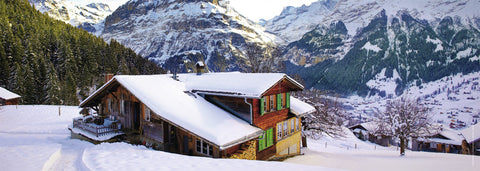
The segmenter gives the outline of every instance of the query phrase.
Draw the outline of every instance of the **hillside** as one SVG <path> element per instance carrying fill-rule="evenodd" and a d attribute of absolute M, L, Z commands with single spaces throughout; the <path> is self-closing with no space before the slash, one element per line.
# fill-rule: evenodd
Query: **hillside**
<path fill-rule="evenodd" d="M 300 39 L 289 44 L 284 52 L 283 57 L 290 61 L 286 64 L 288 74 L 299 74 L 305 81 L 307 87 L 330 90 L 347 95 L 356 94 L 363 96 L 375 95 L 382 92 L 375 88 L 369 86 L 368 82 L 378 77 L 383 77 L 393 80 L 394 85 L 391 90 L 390 95 L 396 96 L 402 94 L 406 87 L 412 84 L 417 86 L 423 83 L 434 81 L 446 76 L 459 73 L 466 74 L 480 70 L 479 60 L 480 52 L 476 50 L 480 45 L 478 39 L 480 35 L 477 11 L 471 9 L 469 5 L 474 5 L 477 1 L 457 1 L 448 3 L 441 1 L 431 4 L 425 3 L 425 1 L 415 1 L 419 6 L 412 6 L 405 2 L 367 1 L 352 3 L 348 1 L 339 1 L 332 12 L 321 21 L 328 23 L 323 23 L 307 33 Z"/>
<path fill-rule="evenodd" d="M 82 99 L 89 95 L 91 89 L 103 83 L 103 74 L 107 73 L 122 74 L 150 74 L 164 72 L 158 66 L 136 54 L 130 49 L 126 48 L 114 40 L 108 44 L 100 38 L 94 36 L 83 30 L 75 28 L 68 24 L 51 18 L 34 9 L 27 0 L 1 1 L 0 4 L 0 53 L 0 85 L 22 96 L 23 104 L 68 104 L 75 105 Z"/>

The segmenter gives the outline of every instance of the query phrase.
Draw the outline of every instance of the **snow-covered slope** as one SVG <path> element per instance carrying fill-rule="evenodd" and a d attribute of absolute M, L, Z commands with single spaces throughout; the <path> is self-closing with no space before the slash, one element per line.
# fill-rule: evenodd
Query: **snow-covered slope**
<path fill-rule="evenodd" d="M 252 44 L 263 47 L 274 43 L 276 37 L 263 31 L 263 27 L 247 19 L 232 9 L 226 7 L 222 0 L 219 2 L 211 0 L 193 0 L 189 1 L 177 0 L 162 1 L 160 0 L 140 0 L 136 1 L 130 1 L 126 4 L 118 9 L 111 15 L 106 18 L 104 31 L 101 35 L 105 40 L 115 39 L 126 46 L 131 48 L 137 53 L 143 56 L 158 62 L 169 68 L 184 66 L 188 65 L 192 66 L 198 61 L 205 61 L 209 69 L 215 71 L 244 70 L 247 62 L 246 49 L 248 45 Z"/>
<path fill-rule="evenodd" d="M 392 79 L 377 77 L 376 81 L 369 82 L 369 85 L 376 87 L 388 95 L 383 97 L 379 95 L 364 98 L 353 96 L 345 100 L 345 103 L 353 108 L 349 112 L 357 121 L 362 122 L 372 119 L 371 117 L 375 114 L 375 111 L 383 111 L 387 102 L 399 98 L 418 99 L 420 103 L 425 104 L 432 109 L 431 113 L 433 117 L 433 122 L 440 124 L 446 127 L 460 130 L 480 122 L 480 106 L 478 105 L 480 100 L 480 72 L 475 72 L 468 74 L 459 74 L 445 77 L 439 80 L 419 85 L 410 85 L 405 94 L 400 97 L 396 97 L 389 93 L 393 87 L 391 87 Z"/>
<path fill-rule="evenodd" d="M 77 26 L 81 25 L 85 23 L 94 24 L 100 23 L 104 18 L 112 13 L 119 6 L 128 0 L 110 0 L 106 1 L 96 0 L 85 0 L 81 1 L 71 0 L 29 0 L 30 3 L 35 6 L 35 8 L 43 13 L 46 13 L 50 16 L 56 19 L 63 21 L 72 25 Z"/>
<path fill-rule="evenodd" d="M 300 39 L 302 35 L 316 27 L 316 25 L 327 25 L 338 20 L 344 22 L 348 30 L 350 36 L 354 36 L 358 30 L 364 27 L 381 11 L 385 10 L 388 17 L 395 15 L 399 12 L 408 12 L 415 18 L 426 20 L 430 22 L 438 22 L 446 16 L 456 17 L 454 16 L 460 16 L 464 25 L 474 25 L 477 29 L 480 25 L 480 10 L 476 9 L 480 6 L 480 1 L 476 0 L 338 0 L 338 3 L 334 0 L 320 0 L 314 3 L 309 6 L 296 8 L 290 7 L 286 8 L 280 15 L 268 21 L 265 26 L 267 30 L 291 42 Z"/>

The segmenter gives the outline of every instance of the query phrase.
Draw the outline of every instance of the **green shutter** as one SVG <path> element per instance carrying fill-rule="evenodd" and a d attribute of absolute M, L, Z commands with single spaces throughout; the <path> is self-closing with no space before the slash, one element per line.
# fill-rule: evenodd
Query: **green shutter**
<path fill-rule="evenodd" d="M 286 94 L 286 108 L 290 108 L 290 94 L 288 91 Z"/>
<path fill-rule="evenodd" d="M 282 94 L 277 94 L 277 110 L 281 110 L 282 108 L 282 103 L 281 98 Z"/>
<path fill-rule="evenodd" d="M 267 139 L 266 143 L 266 147 L 269 147 L 273 145 L 273 128 L 271 128 L 267 130 L 267 134 L 266 139 Z"/>
<path fill-rule="evenodd" d="M 260 114 L 263 115 L 265 111 L 264 110 L 264 101 L 265 101 L 264 97 L 260 99 Z"/>
<path fill-rule="evenodd" d="M 265 141 L 266 137 L 265 139 L 263 135 L 259 137 L 259 145 L 258 143 L 259 151 L 260 151 L 264 149 L 265 149 Z"/>

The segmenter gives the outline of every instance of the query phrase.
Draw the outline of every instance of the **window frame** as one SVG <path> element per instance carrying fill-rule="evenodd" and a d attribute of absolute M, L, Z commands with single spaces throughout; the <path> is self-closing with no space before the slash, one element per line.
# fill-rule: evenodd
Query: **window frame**
<path fill-rule="evenodd" d="M 150 121 L 151 115 L 151 109 L 146 106 L 145 107 L 144 117 L 146 121 Z"/>
<path fill-rule="evenodd" d="M 282 128 L 283 130 L 282 126 L 283 122 L 282 124 L 281 122 L 277 124 L 277 140 L 281 140 L 283 136 L 282 135 Z"/>
<path fill-rule="evenodd" d="M 283 127 L 283 133 L 284 137 L 288 136 L 289 134 L 288 130 L 289 132 L 288 128 L 288 121 L 284 121 L 283 124 L 284 129 Z"/>
<path fill-rule="evenodd" d="M 291 126 L 290 127 L 290 132 L 292 135 L 295 131 L 295 118 L 292 118 L 290 121 Z"/>
<path fill-rule="evenodd" d="M 269 110 L 270 112 L 275 111 L 275 95 L 270 95 L 269 98 Z"/>
<path fill-rule="evenodd" d="M 213 146 L 201 139 L 197 138 L 196 139 L 196 146 L 195 148 L 197 153 L 209 156 L 213 156 Z M 199 150 L 200 148 L 200 152 Z"/>

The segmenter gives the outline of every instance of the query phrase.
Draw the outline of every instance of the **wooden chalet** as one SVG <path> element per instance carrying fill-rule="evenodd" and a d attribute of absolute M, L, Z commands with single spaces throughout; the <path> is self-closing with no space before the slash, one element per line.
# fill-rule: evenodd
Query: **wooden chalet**
<path fill-rule="evenodd" d="M 440 127 L 438 132 L 432 134 L 432 135 L 420 138 L 412 138 L 412 151 L 424 151 L 435 152 L 456 153 L 461 153 L 462 148 L 461 146 L 462 140 L 463 138 L 461 133 L 455 130 L 448 128 L 444 128 Z"/>
<path fill-rule="evenodd" d="M 471 126 L 461 131 L 462 136 L 463 134 L 464 139 L 462 142 L 462 149 L 464 154 L 467 154 L 480 155 L 480 124 L 478 123 L 476 124 Z"/>
<path fill-rule="evenodd" d="M 349 128 L 353 133 L 356 137 L 364 141 L 370 141 L 370 142 L 384 146 L 389 146 L 393 144 L 395 144 L 393 140 L 392 136 L 382 135 L 379 130 L 379 125 L 375 122 L 371 121 L 373 122 L 368 122 L 359 124 L 349 127 Z"/>
<path fill-rule="evenodd" d="M 3 105 L 18 105 L 20 100 L 21 96 L 19 96 L 19 95 L 7 90 L 7 89 L 0 87 L 0 106 Z"/>
<path fill-rule="evenodd" d="M 162 75 L 141 75 L 135 76 L 119 75 L 114 77 L 81 103 L 80 107 L 94 110 L 96 114 L 106 119 L 102 122 L 106 132 L 117 133 L 121 131 L 136 132 L 141 135 L 143 141 L 165 151 L 183 154 L 219 158 L 233 158 L 259 160 L 266 160 L 300 154 L 301 128 L 300 116 L 313 112 L 313 107 L 290 96 L 290 92 L 303 90 L 303 86 L 285 74 L 277 73 L 250 73 L 228 72 L 229 73 L 181 74 L 174 76 L 170 74 Z M 87 129 L 80 125 L 87 120 L 81 117 L 74 120 L 76 122 L 71 129 L 73 133 L 89 137 L 93 139 L 105 140 L 118 134 L 98 133 L 99 129 Z"/>

